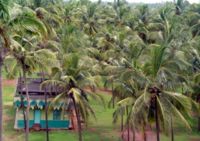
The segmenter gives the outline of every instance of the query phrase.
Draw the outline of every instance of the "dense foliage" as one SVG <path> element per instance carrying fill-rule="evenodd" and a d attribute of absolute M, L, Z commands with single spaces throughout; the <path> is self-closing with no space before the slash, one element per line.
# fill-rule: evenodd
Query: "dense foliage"
<path fill-rule="evenodd" d="M 85 0 L 71 0 L 67 1 L 59 0 L 18 0 L 12 1 L 4 0 L 0 0 L 0 68 L 3 67 L 8 77 L 12 78 L 22 74 L 25 80 L 28 75 L 38 72 L 45 72 L 48 81 L 44 84 L 49 84 L 58 85 L 63 87 L 63 91 L 56 99 L 67 97 L 73 101 L 77 114 L 79 110 L 81 117 L 86 121 L 90 113 L 94 116 L 94 112 L 90 106 L 86 95 L 94 97 L 83 90 L 88 86 L 94 91 L 102 81 L 105 87 L 112 89 L 112 98 L 109 104 L 116 108 L 113 118 L 115 122 L 127 112 L 127 125 L 133 130 L 144 131 L 146 126 L 155 124 L 157 131 L 157 140 L 159 140 L 159 132 L 162 131 L 167 133 L 171 131 L 173 140 L 173 126 L 179 119 L 190 130 L 190 126 L 188 120 L 194 110 L 198 113 L 198 103 L 200 103 L 200 24 L 199 20 L 200 16 L 200 4 L 192 4 L 183 0 L 178 0 L 173 3 L 168 3 L 154 6 L 129 4 L 123 0 L 115 0 L 111 3 L 102 2 L 101 0 L 95 3 Z M 0 113 L 0 121 L 2 125 L 2 113 Z M 79 133 L 79 139 L 81 140 L 81 133 Z M 2 108 L 2 97 L 0 104 Z M 28 98 L 28 89 L 27 91 L 27 100 Z M 81 127 L 79 127 L 79 132 L 81 131 Z"/>

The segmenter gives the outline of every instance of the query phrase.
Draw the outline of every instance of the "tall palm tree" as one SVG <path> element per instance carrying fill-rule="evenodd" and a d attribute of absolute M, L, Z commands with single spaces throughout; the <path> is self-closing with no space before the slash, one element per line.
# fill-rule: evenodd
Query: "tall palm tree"
<path fill-rule="evenodd" d="M 28 104 L 26 110 L 26 136 L 25 140 L 29 141 L 29 109 L 30 107 L 28 91 L 27 78 L 27 72 L 31 72 L 35 70 L 39 63 L 41 63 L 38 59 L 37 53 L 42 55 L 42 50 L 38 50 L 34 52 L 28 52 L 34 49 L 32 48 L 34 43 L 31 41 L 29 34 L 36 32 L 31 29 L 33 27 L 35 27 L 35 30 L 37 30 L 37 37 L 41 38 L 42 36 L 46 36 L 46 29 L 43 23 L 37 19 L 35 14 L 33 10 L 26 8 L 29 10 L 24 10 L 26 12 L 17 14 L 10 22 L 11 25 L 15 24 L 17 28 L 19 25 L 23 25 L 21 30 L 25 33 L 22 33 L 21 31 L 14 27 L 17 36 L 14 36 L 15 40 L 16 38 L 16 46 L 14 46 L 14 49 L 12 49 L 11 53 L 20 65 L 22 70 L 24 84 L 26 91 L 26 96 Z M 48 53 L 48 51 L 45 53 L 45 51 L 43 51 L 44 54 L 49 54 Z M 17 42 L 21 43 L 23 45 L 17 44 Z M 21 7 L 23 8 L 19 10 L 23 10 L 24 8 L 25 7 Z M 27 40 L 23 40 L 26 38 L 27 38 Z M 39 59 L 42 60 L 44 59 Z M 28 65 L 27 63 L 28 60 Z"/>
<path fill-rule="evenodd" d="M 16 41 L 13 40 L 12 42 L 15 43 L 12 48 L 11 53 L 17 61 L 15 64 L 19 63 L 21 67 L 23 75 L 23 79 L 25 82 L 24 86 L 26 86 L 26 95 L 28 102 L 29 100 L 28 91 L 26 79 L 27 77 L 27 72 L 31 72 L 37 68 L 38 64 L 44 64 L 46 62 L 39 62 L 42 60 L 47 57 L 46 56 L 42 56 L 44 57 L 43 59 L 39 59 L 37 55 L 38 54 L 42 55 L 41 54 L 45 55 L 49 54 L 49 50 L 36 50 L 35 40 L 32 40 L 29 35 L 31 32 L 32 34 L 36 33 L 35 37 L 39 37 L 37 41 L 39 41 L 40 38 L 45 37 L 46 37 L 46 29 L 43 23 L 37 19 L 35 14 L 33 10 L 28 9 L 28 11 L 26 10 L 22 13 L 17 14 L 10 22 L 11 25 L 14 25 L 13 28 L 16 33 L 13 37 Z M 28 140 L 29 128 L 29 106 L 28 104 L 26 111 L 26 140 Z M 20 31 L 16 27 L 20 26 L 18 25 L 23 25 Z M 36 32 L 31 28 L 35 27 Z M 42 66 L 39 68 L 43 68 L 44 65 L 40 65 Z M 10 71 L 10 74 L 12 74 L 12 71 Z M 28 65 L 27 62 L 27 58 L 28 60 Z M 23 31 L 24 33 L 20 32 Z M 18 44 L 21 43 L 22 45 Z M 27 38 L 26 40 L 24 39 Z M 33 50 L 35 51 L 30 51 Z M 11 67 L 14 68 L 16 67 Z"/>
<path fill-rule="evenodd" d="M 40 7 L 35 10 L 36 12 L 37 18 L 39 18 L 44 24 L 47 30 L 47 32 L 48 34 L 44 36 L 38 44 L 38 48 L 48 49 L 54 51 L 59 51 L 59 39 L 57 34 L 56 31 L 57 30 L 60 28 L 63 23 L 63 20 L 59 17 L 62 17 L 62 10 L 57 10 L 57 5 L 54 5 L 54 7 L 50 5 L 49 4 L 48 11 L 45 9 L 41 7 Z M 48 109 L 47 97 L 46 88 L 44 88 L 45 92 L 44 98 L 45 100 L 45 105 L 47 105 L 45 108 L 45 112 L 46 128 L 46 140 L 49 141 L 49 137 L 48 120 Z M 45 74 L 47 70 L 42 70 L 41 75 L 42 73 L 43 81 L 46 78 L 44 74 Z"/>
<path fill-rule="evenodd" d="M 9 19 L 10 15 L 9 14 L 9 5 L 10 1 L 9 1 L 4 0 L 0 1 L 0 13 L 1 11 L 0 18 L 0 141 L 4 140 L 3 139 L 2 135 L 3 133 L 3 124 L 2 126 L 3 120 L 3 101 L 2 84 L 2 72 L 3 62 L 6 55 L 10 46 L 10 39 L 8 33 L 8 24 L 7 26 Z"/>
<path fill-rule="evenodd" d="M 74 108 L 76 114 L 78 130 L 79 137 L 79 141 L 83 141 L 82 134 L 81 118 L 82 118 L 87 126 L 88 118 L 88 117 L 91 113 L 95 118 L 95 114 L 89 103 L 89 97 L 98 97 L 101 99 L 103 98 L 99 95 L 90 94 L 83 89 L 87 86 L 96 87 L 95 79 L 99 77 L 91 76 L 91 75 L 88 70 L 89 68 L 81 63 L 81 61 L 77 54 L 70 54 L 64 56 L 63 60 L 59 60 L 62 67 L 62 69 L 60 68 L 57 70 L 61 70 L 56 73 L 59 76 L 56 80 L 54 76 L 51 80 L 47 80 L 43 82 L 43 86 L 48 85 L 52 85 L 60 88 L 61 90 L 58 95 L 54 100 L 54 102 L 56 102 L 61 99 L 65 100 L 66 105 L 67 104 L 72 104 Z M 66 108 L 65 106 L 64 109 Z"/>
<path fill-rule="evenodd" d="M 82 141 L 80 118 L 85 118 L 89 109 L 87 98 L 84 93 L 84 86 L 96 87 L 96 75 L 100 75 L 109 83 L 113 90 L 112 101 L 113 105 L 118 102 L 113 119 L 120 117 L 123 129 L 127 109 L 128 116 L 126 123 L 128 132 L 130 126 L 134 129 L 144 131 L 144 138 L 146 138 L 145 131 L 146 126 L 150 123 L 150 119 L 154 120 L 157 130 L 157 140 L 159 140 L 159 131 L 163 128 L 170 128 L 172 137 L 174 141 L 173 124 L 177 118 L 181 119 L 186 126 L 189 126 L 185 118 L 191 106 L 190 99 L 182 94 L 178 94 L 180 88 L 191 87 L 193 91 L 197 90 L 198 84 L 192 81 L 191 73 L 199 74 L 198 70 L 199 62 L 191 52 L 194 51 L 199 55 L 199 29 L 200 5 L 196 4 L 191 5 L 183 0 L 178 0 L 173 3 L 169 3 L 164 6 L 156 8 L 146 5 L 135 6 L 129 5 L 123 0 L 115 0 L 114 5 L 102 3 L 93 3 L 88 0 L 62 2 L 62 0 L 28 0 L 24 1 L 20 0 L 14 0 L 20 5 L 14 4 L 10 4 L 8 0 L 0 0 L 0 77 L 3 63 L 7 66 L 7 70 L 9 75 L 18 67 L 9 67 L 13 62 L 8 65 L 6 61 L 14 57 L 23 71 L 23 76 L 25 81 L 29 72 L 41 71 L 50 74 L 50 69 L 45 69 L 42 64 L 48 64 L 45 58 L 47 54 L 51 54 L 49 50 L 57 51 L 58 57 L 53 59 L 60 61 L 56 65 L 49 63 L 48 68 L 55 67 L 59 70 L 55 79 L 53 74 L 46 83 L 56 85 L 60 84 L 64 91 L 56 99 L 67 98 L 66 102 L 70 101 L 74 107 L 79 127 L 79 137 Z M 1 83 L 0 84 L 0 112 L 2 112 L 2 98 Z M 0 121 L 2 125 L 2 114 L 0 113 Z M 47 106 L 46 108 L 46 123 L 47 121 Z M 35 58 L 42 58 L 43 55 L 43 59 L 36 60 Z M 28 97 L 28 91 L 26 87 L 27 99 Z M 84 110 L 82 104 L 86 105 Z M 48 129 L 47 131 L 47 141 L 48 139 Z M 0 132 L 2 132 L 2 127 L 1 125 Z M 38 70 L 39 66 L 42 70 Z"/>
<path fill-rule="evenodd" d="M 54 65 L 55 65 L 55 59 L 56 61 L 55 55 L 50 50 L 44 49 L 43 49 L 32 51 L 25 50 L 24 48 L 20 46 L 20 43 L 19 45 L 15 50 L 11 51 L 11 55 L 6 57 L 6 62 L 9 62 L 5 65 L 7 66 L 7 70 L 9 73 L 9 75 L 11 75 L 16 73 L 16 70 L 20 70 L 19 74 L 20 73 L 22 72 L 23 76 L 22 75 L 23 81 L 22 87 L 23 86 L 24 86 L 26 91 L 26 98 L 27 102 L 26 113 L 26 136 L 25 140 L 29 140 L 29 118 L 30 100 L 28 90 L 27 74 L 29 73 L 38 72 L 42 70 L 48 70 L 49 64 Z"/>
<path fill-rule="evenodd" d="M 195 77 L 195 82 L 196 84 L 194 88 L 194 91 L 197 102 L 200 103 L 200 97 L 199 99 L 200 96 L 198 92 L 199 88 L 200 88 L 199 83 L 200 85 L 200 74 L 196 74 Z M 198 131 L 200 131 L 200 117 L 198 117 Z"/>

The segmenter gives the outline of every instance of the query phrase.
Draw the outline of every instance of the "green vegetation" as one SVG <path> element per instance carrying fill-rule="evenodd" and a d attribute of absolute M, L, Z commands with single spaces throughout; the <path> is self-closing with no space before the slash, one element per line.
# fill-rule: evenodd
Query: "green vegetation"
<path fill-rule="evenodd" d="M 119 127 L 119 123 L 115 125 L 113 124 L 112 123 L 112 116 L 110 116 L 114 111 L 114 109 L 105 107 L 105 109 L 102 105 L 102 103 L 99 103 L 93 100 L 92 99 L 91 104 L 98 118 L 96 122 L 93 118 L 90 122 L 89 120 L 89 125 L 88 129 L 84 130 L 83 137 L 85 141 L 89 141 L 93 140 L 98 141 L 104 140 L 102 141 L 121 141 L 120 136 Z M 4 127 L 4 135 L 6 136 L 5 141 L 11 141 L 9 140 L 15 141 L 22 140 L 24 137 L 23 131 L 17 131 L 13 129 L 14 123 L 14 109 L 12 105 L 13 103 L 13 95 L 15 91 L 15 87 L 11 85 L 9 86 L 6 85 L 3 90 L 3 91 L 6 96 L 3 100 L 4 100 L 4 112 L 6 124 L 5 122 Z M 77 141 L 78 137 L 75 131 L 51 131 L 50 133 L 50 137 L 51 141 L 56 141 L 62 139 L 68 139 L 71 141 Z M 192 139 L 200 139 L 200 136 L 198 132 L 195 132 L 190 133 L 186 134 L 184 130 L 180 127 L 176 133 L 176 135 L 175 139 L 179 141 L 179 140 L 184 141 L 189 141 Z M 42 131 L 38 132 L 31 132 L 30 137 L 30 141 L 43 140 L 45 139 L 45 133 Z M 101 93 L 103 96 L 106 102 L 108 102 L 109 101 L 111 96 L 107 94 Z M 170 141 L 169 137 L 162 134 L 161 139 L 163 141 Z M 196 122 L 194 122 L 192 126 L 194 130 L 195 131 Z"/>
<path fill-rule="evenodd" d="M 94 101 L 91 101 L 91 104 L 96 113 L 96 115 L 98 118 L 97 122 L 93 119 L 90 121 L 88 129 L 84 130 L 83 137 L 84 141 L 89 141 L 93 140 L 98 141 L 104 140 L 105 141 L 109 141 L 113 140 L 120 141 L 119 134 L 118 126 L 112 124 L 112 114 L 114 109 L 109 109 L 105 107 L 105 109 L 102 105 L 102 103 L 98 103 Z M 4 129 L 5 141 L 8 141 L 12 139 L 14 141 L 23 140 L 24 136 L 24 135 L 23 131 L 17 131 L 13 129 L 14 125 L 14 117 L 15 117 L 13 105 L 13 95 L 15 91 L 15 87 L 13 86 L 5 86 L 3 92 L 5 93 L 6 97 L 4 97 L 4 111 L 5 119 L 6 123 L 4 125 Z M 65 131 L 51 131 L 50 134 L 50 138 L 52 141 L 56 141 L 62 139 L 68 139 L 71 141 L 77 141 L 78 137 L 75 131 L 63 130 Z M 41 131 L 39 132 L 31 132 L 30 135 L 30 141 L 43 140 L 45 140 L 45 132 Z M 103 96 L 107 102 L 110 98 L 109 94 L 108 96 L 105 95 Z"/>
<path fill-rule="evenodd" d="M 97 2 L 92 2 L 88 0 L 71 0 L 67 1 L 59 0 L 0 0 L 0 141 L 3 141 L 2 132 L 4 127 L 4 138 L 9 141 L 15 139 L 21 140 L 25 137 L 25 141 L 34 140 L 55 140 L 67 139 L 83 141 L 99 140 L 121 140 L 120 133 L 126 133 L 125 138 L 130 141 L 130 136 L 138 132 L 141 134 L 144 141 L 151 137 L 146 136 L 146 131 L 150 129 L 156 137 L 157 141 L 168 139 L 163 134 L 168 134 L 168 138 L 172 141 L 179 140 L 191 140 L 197 138 L 200 131 L 200 48 L 200 26 L 199 22 L 200 14 L 200 4 L 191 4 L 185 0 L 176 0 L 156 7 L 147 5 L 132 5 L 123 0 L 115 0 L 111 3 L 107 3 L 100 0 Z M 73 131 L 61 131 L 41 132 L 29 132 L 29 110 L 30 108 L 27 77 L 37 77 L 36 73 L 40 73 L 42 78 L 46 80 L 41 85 L 42 90 L 48 85 L 61 88 L 53 102 L 64 99 L 65 103 L 64 107 L 72 101 L 73 109 L 70 114 L 76 113 L 75 115 L 77 122 L 77 132 Z M 20 75 L 23 79 L 22 80 L 26 93 L 27 104 L 24 116 L 26 123 L 25 131 L 13 131 L 14 108 L 12 108 L 13 92 L 15 88 L 12 86 L 2 85 L 2 77 L 14 78 L 18 78 Z M 94 90 L 101 88 L 105 89 L 107 88 L 111 95 L 99 94 Z M 46 122 L 48 117 L 48 106 L 45 107 L 46 112 L 45 116 Z M 10 122 L 3 122 L 2 116 Z M 47 95 L 44 94 L 45 102 L 47 102 Z M 82 119 L 85 125 L 80 124 Z"/>

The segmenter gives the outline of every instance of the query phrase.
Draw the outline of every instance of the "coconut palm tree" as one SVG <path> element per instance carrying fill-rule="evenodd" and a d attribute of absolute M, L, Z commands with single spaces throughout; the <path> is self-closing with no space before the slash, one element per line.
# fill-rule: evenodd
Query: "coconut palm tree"
<path fill-rule="evenodd" d="M 90 4 L 89 3 L 86 14 L 84 16 L 83 14 L 82 20 L 83 20 L 82 24 L 83 22 L 85 32 L 89 35 L 92 36 L 96 33 L 98 32 L 97 19 L 96 14 L 95 16 L 95 12 L 97 8 L 97 4 L 92 4 L 94 3 Z"/>
<path fill-rule="evenodd" d="M 169 118 L 171 117 L 167 117 L 170 115 L 176 118 L 180 118 L 189 129 L 189 125 L 187 121 L 184 116 L 188 114 L 191 107 L 190 98 L 175 92 L 168 92 L 169 88 L 169 82 L 174 84 L 174 82 L 178 76 L 174 75 L 173 71 L 177 69 L 181 71 L 181 65 L 186 65 L 185 62 L 181 62 L 177 65 L 176 61 L 181 61 L 177 57 L 178 57 L 176 53 L 173 57 L 168 55 L 167 50 L 169 49 L 158 45 L 151 48 L 152 55 L 142 68 L 136 69 L 133 67 L 129 66 L 122 76 L 124 76 L 123 80 L 135 82 L 136 86 L 135 92 L 137 97 L 128 97 L 124 103 L 125 105 L 130 101 L 132 108 L 130 116 L 132 123 L 146 123 L 148 118 L 153 118 L 155 119 L 157 135 L 157 140 L 160 140 L 159 134 L 161 126 L 166 127 L 170 124 L 167 123 Z M 177 104 L 186 110 L 181 111 L 176 107 L 176 103 Z M 138 122 L 138 116 L 142 116 L 144 120 Z M 172 65 L 173 66 L 178 65 L 177 68 L 176 69 L 170 68 L 172 67 L 168 68 Z M 143 113 L 145 110 L 148 114 Z M 171 111 L 167 110 L 171 109 Z"/>
<path fill-rule="evenodd" d="M 193 90 L 194 90 L 193 94 L 194 100 L 195 98 L 198 103 L 200 102 L 199 98 L 200 100 L 199 96 L 200 98 L 199 91 L 200 85 L 199 87 L 200 79 L 200 74 L 196 74 L 194 78 L 195 85 L 193 86 Z M 200 119 L 198 116 L 198 131 L 200 131 Z"/>
<path fill-rule="evenodd" d="M 102 100 L 101 96 L 97 95 L 91 94 L 84 90 L 84 88 L 89 86 L 92 88 L 96 87 L 96 82 L 98 77 L 94 76 L 91 75 L 88 70 L 89 68 L 88 66 L 81 63 L 82 62 L 78 55 L 71 53 L 73 54 L 65 55 L 62 59 L 64 60 L 60 60 L 60 65 L 62 66 L 62 70 L 61 67 L 56 70 L 60 70 L 55 74 L 57 75 L 57 79 L 56 80 L 53 76 L 50 80 L 46 80 L 43 84 L 43 86 L 48 85 L 52 85 L 60 88 L 61 90 L 58 95 L 54 100 L 55 103 L 59 100 L 63 99 L 67 104 L 71 103 L 73 106 L 76 114 L 79 137 L 79 140 L 81 141 L 83 140 L 82 136 L 82 132 L 81 119 L 81 117 L 87 126 L 88 118 L 88 117 L 91 113 L 95 118 L 95 114 L 89 103 L 89 97 L 98 97 Z M 83 57 L 82 60 L 84 59 Z M 64 109 L 66 108 L 65 106 Z"/>
<path fill-rule="evenodd" d="M 15 43 L 12 48 L 11 53 L 17 61 L 14 66 L 19 63 L 21 67 L 23 75 L 23 79 L 25 82 L 24 86 L 26 86 L 26 95 L 28 102 L 29 100 L 27 85 L 26 80 L 27 76 L 27 72 L 31 72 L 36 70 L 36 68 L 45 68 L 43 67 L 47 65 L 44 65 L 45 61 L 42 59 L 47 58 L 55 59 L 52 54 L 50 55 L 50 51 L 45 49 L 41 49 L 37 47 L 37 42 L 35 43 L 35 39 L 37 39 L 36 41 L 38 41 L 42 39 L 47 36 L 46 32 L 47 32 L 46 28 L 42 22 L 38 19 L 37 18 L 35 12 L 30 9 L 26 8 L 26 10 L 24 10 L 24 13 L 20 13 L 15 16 L 10 22 L 11 25 L 14 25 L 13 28 L 16 33 L 13 37 L 16 41 L 13 40 L 12 42 Z M 27 106 L 26 113 L 26 140 L 28 140 L 29 126 L 29 106 Z M 18 30 L 19 25 L 22 27 L 21 30 Z M 46 61 L 47 64 L 52 64 L 52 63 L 49 59 L 50 63 Z M 30 37 L 30 32 L 32 35 L 35 34 L 35 36 Z M 9 74 L 12 74 L 12 70 L 9 70 Z M 13 70 L 16 70 L 15 67 L 12 66 Z M 21 10 L 19 6 L 17 10 Z M 51 57 L 47 57 L 49 54 L 50 56 Z M 28 64 L 26 64 L 27 62 L 28 60 Z M 34 31 L 33 29 L 34 26 Z M 43 55 L 45 56 L 40 56 Z"/>
<path fill-rule="evenodd" d="M 129 127 L 138 130 L 143 130 L 145 139 L 145 128 L 151 123 L 150 120 L 154 119 L 157 130 L 157 138 L 159 141 L 159 131 L 163 128 L 171 130 L 172 140 L 174 140 L 172 123 L 179 118 L 189 127 L 185 118 L 191 106 L 190 99 L 180 93 L 179 89 L 183 87 L 183 93 L 186 93 L 185 88 L 192 89 L 197 94 L 198 81 L 193 81 L 194 76 L 190 77 L 191 73 L 195 73 L 195 78 L 199 72 L 198 67 L 200 63 L 197 57 L 199 53 L 199 28 L 200 6 L 197 4 L 190 5 L 185 0 L 178 0 L 173 3 L 169 3 L 161 7 L 152 8 L 148 5 L 133 6 L 128 4 L 123 0 L 115 0 L 114 5 L 110 3 L 93 3 L 87 0 L 76 1 L 48 0 L 15 0 L 19 5 L 10 3 L 9 1 L 1 0 L 0 5 L 0 75 L 3 61 L 10 76 L 15 75 L 17 69 L 14 64 L 18 64 L 25 80 L 28 75 L 34 71 L 41 71 L 51 75 L 48 81 L 43 84 L 59 85 L 63 88 L 56 100 L 65 98 L 65 102 L 71 102 L 74 107 L 79 127 L 79 137 L 82 141 L 80 117 L 87 121 L 87 114 L 90 110 L 90 106 L 85 95 L 84 87 L 89 85 L 92 89 L 96 87 L 96 75 L 100 75 L 113 90 L 111 101 L 113 105 L 117 103 L 116 110 L 113 117 L 114 121 L 120 117 L 121 119 L 121 128 L 124 129 L 124 119 L 127 115 L 126 123 L 127 129 L 129 134 Z M 60 60 L 57 65 L 48 62 L 44 58 L 49 58 L 52 50 L 58 53 L 57 57 L 52 57 L 55 61 Z M 0 98 L 0 112 L 2 111 L 2 97 Z M 49 63 L 47 70 L 43 67 L 44 63 Z M 46 123 L 48 118 L 46 106 Z M 0 114 L 0 124 L 2 120 L 2 113 Z M 52 73 L 56 70 L 56 78 Z M 13 56 L 16 60 L 14 62 L 8 60 L 13 60 Z M 0 83 L 0 97 L 2 92 Z M 48 126 L 47 128 L 47 141 L 48 139 Z M 197 55 L 191 53 L 197 51 Z M 51 67 L 55 67 L 51 72 Z M 34 58 L 43 58 L 37 60 Z M 0 131 L 2 133 L 2 125 Z M 28 89 L 27 94 L 28 99 Z"/>
<path fill-rule="evenodd" d="M 176 0 L 175 3 L 175 11 L 176 15 L 181 15 L 184 11 L 187 5 L 188 6 L 189 5 L 188 1 L 182 0 Z"/>
<path fill-rule="evenodd" d="M 60 39 L 59 39 L 57 34 L 56 31 L 57 30 L 60 28 L 63 23 L 63 20 L 59 17 L 62 17 L 62 10 L 56 10 L 60 8 L 55 7 L 57 6 L 57 5 L 53 7 L 48 6 L 48 11 L 45 9 L 40 7 L 35 10 L 36 12 L 37 18 L 39 18 L 43 23 L 44 24 L 48 34 L 44 36 L 43 37 L 39 43 L 38 42 L 37 48 L 42 49 L 48 49 L 56 52 L 59 51 L 59 43 Z M 44 88 L 45 92 L 45 105 L 47 105 L 45 108 L 45 112 L 46 128 L 46 140 L 49 141 L 49 137 L 48 120 L 48 111 L 47 97 L 46 88 Z M 42 70 L 42 72 L 41 72 L 43 80 L 45 80 L 45 75 L 43 74 L 47 73 L 47 70 Z"/>
<path fill-rule="evenodd" d="M 3 63 L 4 59 L 8 52 L 10 45 L 10 39 L 9 34 L 8 23 L 10 16 L 9 10 L 10 2 L 10 1 L 3 0 L 1 1 L 0 2 L 0 13 L 1 11 L 0 18 L 0 141 L 4 140 L 3 139 L 2 135 L 3 129 L 3 124 L 2 126 L 3 120 L 3 102 L 2 83 L 2 71 Z"/>
<path fill-rule="evenodd" d="M 197 49 L 193 47 L 193 50 L 191 52 L 191 59 L 192 69 L 191 71 L 193 74 L 189 80 L 189 86 L 191 89 L 191 94 L 192 92 L 191 98 L 198 103 L 199 103 L 199 88 L 200 90 L 199 83 L 199 76 L 200 68 L 199 66 L 200 60 L 199 56 L 198 51 Z M 196 112 L 198 116 L 197 115 L 198 119 L 198 123 L 197 130 L 200 131 L 200 123 L 199 125 L 200 121 L 199 114 L 200 113 Z M 197 44 L 198 41 L 199 40 L 195 39 L 196 40 L 194 44 L 193 43 L 194 47 L 196 43 Z"/>
<path fill-rule="evenodd" d="M 37 50 L 33 51 L 29 51 L 24 48 L 18 44 L 17 48 L 14 49 L 9 56 L 8 55 L 5 61 L 9 63 L 6 63 L 6 67 L 9 74 L 10 75 L 16 74 L 16 70 L 20 70 L 19 74 L 21 71 L 23 75 L 22 77 L 23 79 L 23 85 L 21 86 L 24 86 L 26 91 L 26 98 L 28 105 L 27 103 L 26 112 L 26 140 L 29 140 L 29 112 L 30 106 L 28 90 L 27 74 L 34 73 L 32 72 L 37 72 L 43 70 L 48 70 L 48 66 L 55 64 L 55 59 L 56 61 L 55 55 L 50 50 L 44 49 Z"/>

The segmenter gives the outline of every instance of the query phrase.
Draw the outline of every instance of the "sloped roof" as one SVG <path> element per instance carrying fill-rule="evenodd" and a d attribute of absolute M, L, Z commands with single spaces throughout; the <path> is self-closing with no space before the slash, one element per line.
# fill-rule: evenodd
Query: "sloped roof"
<path fill-rule="evenodd" d="M 40 109 L 44 109 L 45 105 L 46 107 L 45 100 L 45 92 L 47 95 L 47 105 L 48 105 L 54 109 L 59 109 L 63 108 L 63 106 L 67 109 L 71 109 L 72 107 L 72 106 L 71 102 L 68 101 L 70 103 L 66 103 L 67 101 L 65 101 L 62 99 L 56 102 L 52 102 L 52 101 L 62 90 L 58 87 L 54 86 L 50 86 L 50 85 L 46 87 L 46 90 L 41 88 L 41 84 L 44 82 L 42 78 L 28 78 L 27 81 L 28 88 L 28 92 L 30 97 L 30 105 L 31 109 L 39 108 Z M 13 103 L 15 108 L 27 107 L 28 103 L 27 102 L 26 95 L 26 91 L 24 83 L 22 78 L 19 78 L 18 80 L 16 93 L 14 98 L 14 102 Z"/>
<path fill-rule="evenodd" d="M 45 94 L 45 91 L 48 95 L 55 96 L 60 93 L 58 92 L 61 91 L 58 87 L 53 86 L 49 86 L 51 85 L 45 87 L 45 89 L 41 87 L 41 84 L 44 82 L 42 78 L 28 78 L 27 81 L 28 88 L 28 92 L 30 96 L 40 96 Z M 25 95 L 26 94 L 26 90 L 24 82 L 25 81 L 21 78 L 18 79 L 17 88 L 16 95 L 23 94 L 21 95 Z"/>

